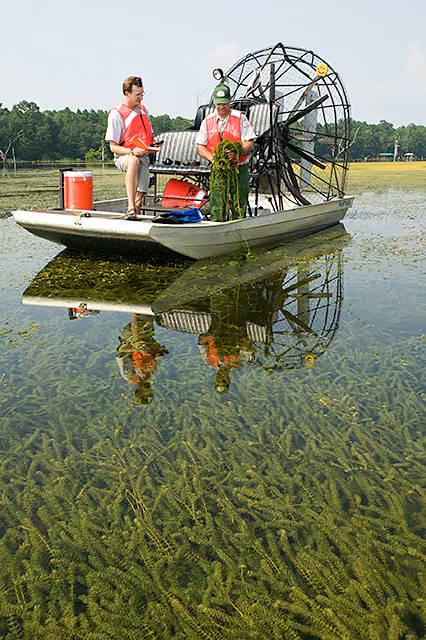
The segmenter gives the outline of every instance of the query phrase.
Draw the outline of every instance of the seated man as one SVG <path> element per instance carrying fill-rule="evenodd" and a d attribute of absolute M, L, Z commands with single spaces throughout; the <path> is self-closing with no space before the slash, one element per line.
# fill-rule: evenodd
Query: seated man
<path fill-rule="evenodd" d="M 206 117 L 201 124 L 197 139 L 197 151 L 200 156 L 211 162 L 213 161 L 215 148 L 222 140 L 238 141 L 242 143 L 243 155 L 237 158 L 235 151 L 227 151 L 229 158 L 239 164 L 238 178 L 239 188 L 239 200 L 237 196 L 237 191 L 234 185 L 231 185 L 231 204 L 234 217 L 238 217 L 236 211 L 241 211 L 244 217 L 248 204 L 249 186 L 248 163 L 248 156 L 254 147 L 255 131 L 245 115 L 241 112 L 230 108 L 230 88 L 226 85 L 219 85 L 215 87 L 213 100 L 216 106 L 215 112 Z M 227 220 L 229 216 L 229 211 L 228 203 L 225 203 L 225 210 L 221 202 L 220 188 L 211 184 L 210 195 L 211 220 L 222 221 Z"/>
<path fill-rule="evenodd" d="M 123 88 L 124 99 L 108 112 L 108 124 L 105 138 L 109 143 L 110 148 L 114 155 L 114 163 L 121 170 L 126 173 L 125 180 L 128 203 L 127 217 L 131 218 L 140 213 L 143 196 L 147 193 L 149 185 L 149 151 L 137 147 L 133 141 L 138 137 L 148 148 L 153 142 L 153 132 L 148 112 L 142 103 L 144 92 L 142 81 L 140 77 L 130 76 L 123 81 Z"/>
<path fill-rule="evenodd" d="M 154 337 L 154 323 L 151 317 L 133 313 L 131 322 L 124 327 L 117 352 L 116 360 L 120 375 L 125 380 L 135 384 L 135 400 L 140 404 L 149 404 L 152 399 L 152 379 L 156 370 L 159 358 L 168 353 L 167 347 L 162 346 Z"/>

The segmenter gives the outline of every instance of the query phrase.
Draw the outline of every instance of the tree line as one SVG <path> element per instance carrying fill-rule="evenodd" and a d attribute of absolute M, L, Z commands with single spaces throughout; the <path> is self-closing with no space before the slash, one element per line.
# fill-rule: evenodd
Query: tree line
<path fill-rule="evenodd" d="M 105 159 L 112 158 L 109 147 L 104 141 L 107 123 L 107 112 L 100 110 L 78 110 L 74 112 L 67 108 L 57 111 L 42 111 L 35 102 L 21 101 L 10 109 L 0 107 L 0 156 L 7 154 L 7 160 L 34 161 L 51 161 L 60 160 L 89 161 L 100 160 L 104 154 Z M 192 125 L 192 121 L 179 116 L 175 118 L 165 115 L 151 117 L 155 133 L 173 130 L 183 130 Z"/>
<path fill-rule="evenodd" d="M 67 108 L 57 111 L 42 111 L 35 102 L 21 101 L 10 109 L 0 107 L 0 157 L 5 165 L 6 160 L 45 161 L 66 160 L 91 162 L 98 160 L 111 158 L 109 148 L 104 141 L 107 122 L 107 113 L 102 110 L 78 110 L 74 112 Z M 352 125 L 353 142 L 350 149 L 350 160 L 361 160 L 374 157 L 381 153 L 394 153 L 395 140 L 398 140 L 400 156 L 412 151 L 418 158 L 426 158 L 426 126 L 412 124 L 395 128 L 392 123 L 382 120 L 377 124 L 370 124 L 353 120 Z M 192 125 L 192 121 L 179 116 L 174 119 L 165 114 L 151 117 L 154 130 L 156 134 L 172 130 L 183 130 Z"/>
<path fill-rule="evenodd" d="M 398 151 L 399 157 L 403 157 L 405 153 L 414 153 L 415 156 L 420 159 L 426 158 L 426 127 L 422 125 L 410 124 L 396 128 L 389 122 L 382 120 L 377 124 L 367 124 L 366 122 L 352 121 L 352 132 L 353 142 L 350 149 L 350 158 L 353 160 L 362 160 L 376 157 L 382 153 L 394 153 L 395 142 L 398 141 Z"/>

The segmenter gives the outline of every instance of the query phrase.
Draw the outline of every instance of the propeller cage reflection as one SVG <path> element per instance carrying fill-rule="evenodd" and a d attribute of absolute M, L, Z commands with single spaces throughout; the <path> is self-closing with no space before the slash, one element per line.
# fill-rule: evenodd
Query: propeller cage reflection
<path fill-rule="evenodd" d="M 163 327 L 178 332 L 206 335 L 212 334 L 220 335 L 223 350 L 231 351 L 235 347 L 236 335 L 241 329 L 250 344 L 251 355 L 241 362 L 270 370 L 291 369 L 311 364 L 324 353 L 337 331 L 343 298 L 343 278 L 341 250 L 303 263 L 286 272 L 275 274 L 273 278 L 225 291 L 221 291 L 197 303 L 196 309 L 175 310 L 157 315 L 156 322 Z"/>

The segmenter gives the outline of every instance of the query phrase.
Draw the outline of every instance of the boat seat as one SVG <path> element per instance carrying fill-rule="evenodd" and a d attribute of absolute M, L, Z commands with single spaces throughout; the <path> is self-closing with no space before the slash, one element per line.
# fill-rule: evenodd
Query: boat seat
<path fill-rule="evenodd" d="M 271 128 L 271 112 L 270 103 L 266 102 L 252 105 L 249 110 L 248 118 L 254 129 L 257 137 L 259 137 Z M 276 123 L 278 114 L 278 108 L 276 104 L 272 104 L 272 126 Z"/>
<path fill-rule="evenodd" d="M 194 121 L 194 129 L 199 130 L 202 122 L 206 117 L 215 111 L 215 106 L 212 104 L 208 104 L 206 105 L 202 105 L 198 107 L 196 115 Z"/>
<path fill-rule="evenodd" d="M 157 137 L 164 141 L 160 151 L 156 154 L 154 162 L 150 167 L 151 173 L 155 174 L 160 173 L 188 175 L 196 175 L 209 173 L 209 169 L 208 162 L 198 155 L 196 147 L 196 138 L 199 131 L 194 130 L 166 132 Z"/>
<path fill-rule="evenodd" d="M 173 131 L 160 134 L 158 138 L 165 141 L 160 150 L 154 157 L 154 161 L 150 168 L 151 174 L 202 175 L 208 174 L 210 170 L 209 163 L 198 155 L 196 147 L 197 129 L 182 131 Z M 258 138 L 271 128 L 270 103 L 260 103 L 250 107 L 248 116 Z M 203 105 L 197 112 L 196 121 L 198 116 L 202 119 L 215 110 L 213 105 Z M 273 105 L 272 111 L 273 123 L 276 119 L 278 114 L 277 106 Z"/>
<path fill-rule="evenodd" d="M 156 315 L 156 323 L 167 329 L 186 333 L 199 334 L 207 334 L 211 326 L 211 317 L 210 313 L 199 311 L 180 310 L 176 311 L 166 312 Z M 245 329 L 248 337 L 252 342 L 261 342 L 265 343 L 267 338 L 267 333 L 266 326 L 256 324 L 248 320 L 245 325 Z"/>

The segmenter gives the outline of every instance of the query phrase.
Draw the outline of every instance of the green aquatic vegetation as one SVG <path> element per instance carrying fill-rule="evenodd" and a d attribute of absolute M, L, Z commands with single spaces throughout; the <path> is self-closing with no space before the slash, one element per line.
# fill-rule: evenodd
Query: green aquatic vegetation
<path fill-rule="evenodd" d="M 367 244 L 364 237 L 360 237 L 356 243 L 362 252 L 362 264 L 363 268 L 373 268 L 381 270 L 385 270 L 387 265 L 396 262 L 407 265 L 414 269 L 416 265 L 422 269 L 424 258 L 426 254 L 426 241 L 423 235 L 417 232 L 415 236 L 395 237 L 383 236 L 376 234 L 373 240 L 371 238 Z"/>
<path fill-rule="evenodd" d="M 372 162 L 365 163 L 361 162 L 351 163 L 348 174 L 348 185 L 347 194 L 357 194 L 366 191 L 383 192 L 392 189 L 399 189 L 404 190 L 405 194 L 409 190 L 418 189 L 423 190 L 425 185 L 426 163 L 423 161 L 413 163 L 401 162 L 394 163 Z"/>
<path fill-rule="evenodd" d="M 251 260 L 258 260 L 257 256 L 251 251 L 248 245 L 241 244 L 241 245 L 234 253 L 229 260 L 229 264 L 242 265 Z"/>
<path fill-rule="evenodd" d="M 0 405 L 2 455 L 0 459 L 0 577 L 0 637 L 36 638 L 220 638 L 245 640 L 266 638 L 414 640 L 425 635 L 424 459 L 425 341 L 415 331 L 379 333 L 369 315 L 364 325 L 347 314 L 330 348 L 310 366 L 268 373 L 260 367 L 248 366 L 234 372 L 229 395 L 217 398 L 211 391 L 212 373 L 201 360 L 194 335 L 185 340 L 170 330 L 156 327 L 157 338 L 171 350 L 157 368 L 153 403 L 141 408 L 115 371 L 114 357 L 120 332 L 129 317 L 107 314 L 64 323 L 58 310 L 48 316 L 35 316 L 47 339 L 41 351 L 32 339 L 25 342 L 25 353 L 4 344 L 2 394 Z M 126 301 L 132 290 L 126 279 L 130 276 L 143 300 L 150 300 L 174 283 L 172 269 L 161 282 L 138 275 L 138 268 L 94 262 L 111 300 Z M 44 276 L 59 295 L 73 276 L 82 299 L 96 294 L 96 278 L 90 279 L 90 260 L 81 281 L 65 255 L 56 279 L 48 269 L 34 284 L 42 294 Z M 21 320 L 11 317 L 13 331 Z"/>
<path fill-rule="evenodd" d="M 228 152 L 235 152 L 238 159 L 242 154 L 242 145 L 240 141 L 232 142 L 229 140 L 222 140 L 215 148 L 210 176 L 210 182 L 211 188 L 219 190 L 220 194 L 220 211 L 226 210 L 231 197 L 231 190 L 235 188 L 236 198 L 238 205 L 238 217 L 243 217 L 239 204 L 239 182 L 238 177 L 239 167 L 237 163 L 229 158 Z"/>
<path fill-rule="evenodd" d="M 274 637 L 285 631 L 289 637 L 342 638 L 385 637 L 386 629 L 400 628 L 400 637 L 409 637 L 410 624 L 422 629 L 422 602 L 418 602 L 422 559 L 418 554 L 419 538 L 410 525 L 400 492 L 404 451 L 414 451 L 413 462 L 422 460 L 412 428 L 408 428 L 405 442 L 386 431 L 372 438 L 371 426 L 356 418 L 350 442 L 347 437 L 348 424 L 353 423 L 354 398 L 333 402 L 338 415 L 304 416 L 305 430 L 301 435 L 294 423 L 278 423 L 279 406 L 269 409 L 265 417 L 251 407 L 235 421 L 231 407 L 218 414 L 214 423 L 183 407 L 173 417 L 173 432 L 168 432 L 161 413 L 155 424 L 146 423 L 143 430 L 111 432 L 107 427 L 101 448 L 87 437 L 88 453 L 83 456 L 80 444 L 54 455 L 49 438 L 39 441 L 38 461 L 28 472 L 37 484 L 27 484 L 27 494 L 17 499 L 25 505 L 30 494 L 38 493 L 31 518 L 18 529 L 27 537 L 23 550 L 29 557 L 33 573 L 20 573 L 21 587 L 26 590 L 42 589 L 42 597 L 55 600 L 54 625 L 65 631 L 85 627 L 112 638 L 119 623 L 129 635 L 145 625 L 147 634 L 164 636 L 260 638 L 267 633 Z M 44 579 L 54 573 L 63 587 L 55 591 L 51 585 L 43 591 Z M 331 463 L 344 454 L 354 458 L 352 469 Z M 263 615 L 258 602 L 269 603 L 274 615 Z M 353 445 L 369 447 L 361 459 Z M 64 612 L 70 607 L 80 611 L 77 619 Z M 72 559 L 75 564 L 72 577 L 64 571 Z M 78 480 L 83 461 L 86 469 L 84 483 Z M 58 475 L 69 479 L 65 486 L 57 482 Z M 390 485 L 385 478 L 391 468 L 394 475 Z M 202 410 L 213 409 L 204 398 Z M 411 419 L 419 409 L 411 404 Z M 52 624 L 41 616 L 43 628 Z M 127 615 L 119 616 L 125 602 Z M 59 467 L 52 469 L 52 454 Z M 34 439 L 25 446 L 34 447 Z M 7 595 L 13 601 L 14 590 Z"/>
<path fill-rule="evenodd" d="M 8 338 L 8 343 L 11 345 L 16 346 L 18 342 L 24 341 L 32 339 L 37 336 L 40 330 L 40 325 L 34 324 L 25 329 L 15 331 L 11 329 L 7 329 L 0 332 L 0 338 L 7 336 Z"/>
<path fill-rule="evenodd" d="M 25 293 L 28 296 L 48 296 L 53 298 L 68 299 L 70 290 L 75 300 L 81 302 L 91 301 L 91 308 L 96 305 L 96 301 L 104 303 L 111 302 L 115 304 L 126 303 L 136 305 L 150 303 L 186 269 L 191 262 L 187 260 L 177 258 L 176 262 L 153 261 L 144 263 L 143 268 L 137 263 L 132 263 L 124 259 L 110 260 L 103 258 L 91 256 L 77 255 L 71 251 L 65 250 L 46 266 L 32 281 Z"/>

